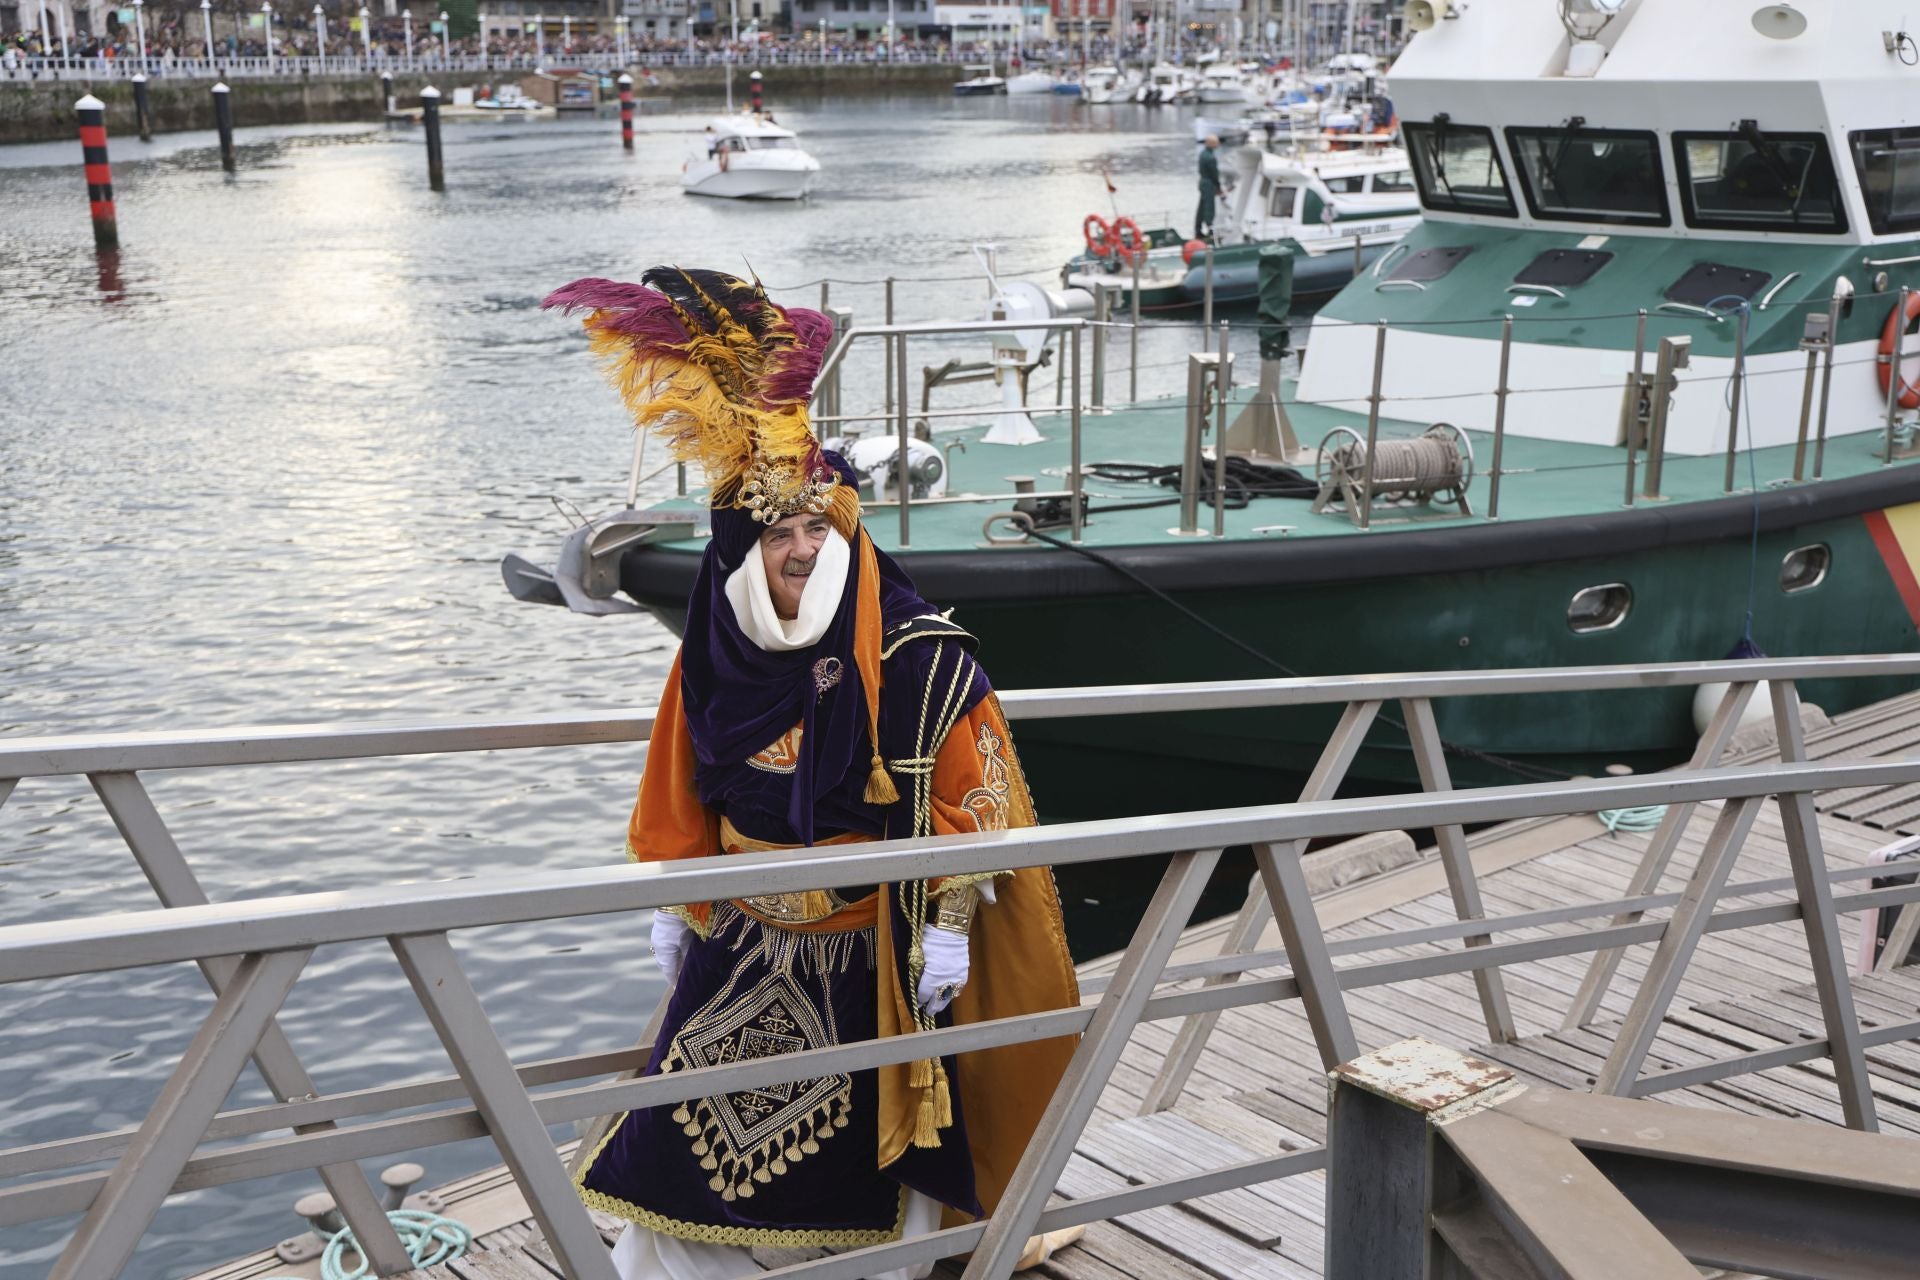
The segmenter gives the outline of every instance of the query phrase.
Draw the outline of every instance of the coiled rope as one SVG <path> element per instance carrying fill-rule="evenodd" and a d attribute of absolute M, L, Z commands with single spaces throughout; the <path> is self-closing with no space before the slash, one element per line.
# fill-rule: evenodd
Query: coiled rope
<path fill-rule="evenodd" d="M 1404 495 L 1421 496 L 1460 485 L 1463 473 L 1462 462 L 1451 440 L 1424 434 L 1414 439 L 1378 441 L 1374 451 L 1372 483 L 1376 496 Z M 1340 450 L 1343 464 L 1355 475 L 1365 470 L 1365 446 L 1359 445 Z"/>
<path fill-rule="evenodd" d="M 1599 811 L 1596 816 L 1610 832 L 1644 833 L 1656 830 L 1666 813 L 1667 805 L 1633 807 Z"/>
<path fill-rule="evenodd" d="M 390 1210 L 387 1215 L 415 1268 L 432 1267 L 465 1256 L 472 1242 L 472 1231 L 465 1225 L 451 1217 L 415 1209 Z M 322 1280 L 360 1280 L 372 1274 L 370 1261 L 361 1250 L 350 1227 L 329 1236 L 321 1257 Z M 349 1250 L 358 1261 L 350 1269 L 345 1260 Z M 270 1277 L 266 1280 L 294 1280 L 290 1277 Z"/>

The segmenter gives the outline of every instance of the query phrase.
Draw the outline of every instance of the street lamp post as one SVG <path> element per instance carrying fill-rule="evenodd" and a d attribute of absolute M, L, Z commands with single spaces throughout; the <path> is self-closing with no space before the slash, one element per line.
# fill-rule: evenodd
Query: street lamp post
<path fill-rule="evenodd" d="M 371 14 L 369 8 L 363 4 L 358 13 L 363 40 L 363 53 L 370 67 L 372 62 L 371 39 Z"/>
<path fill-rule="evenodd" d="M 489 68 L 488 31 L 487 23 L 484 11 L 476 8 L 476 31 L 480 61 L 480 67 L 483 71 Z"/>
<path fill-rule="evenodd" d="M 570 14 L 563 14 L 563 26 L 561 51 L 563 55 L 571 54 L 572 49 L 570 18 Z"/>
<path fill-rule="evenodd" d="M 617 48 L 617 53 L 621 65 L 625 66 L 628 62 L 628 37 L 629 19 L 625 14 L 615 17 Z"/>
<path fill-rule="evenodd" d="M 443 67 L 450 67 L 450 22 L 449 13 L 443 9 L 438 16 L 441 28 Z"/>
<path fill-rule="evenodd" d="M 544 35 L 544 14 L 537 14 L 535 21 L 536 47 L 536 57 L 537 69 L 545 60 Z"/>
<path fill-rule="evenodd" d="M 411 70 L 414 66 L 414 46 L 412 28 L 411 7 L 402 10 L 404 41 L 407 65 Z"/>
<path fill-rule="evenodd" d="M 147 55 L 147 49 L 144 32 L 144 0 L 132 0 L 136 29 L 136 44 L 139 58 L 144 67 Z M 43 45 L 50 49 L 50 41 L 45 40 L 46 32 L 43 23 Z"/>
<path fill-rule="evenodd" d="M 264 0 L 261 9 L 264 16 L 267 68 L 270 75 L 274 70 L 273 14 L 270 0 Z"/>
<path fill-rule="evenodd" d="M 211 15 L 212 7 L 211 0 L 200 0 L 199 6 L 203 19 L 203 29 L 205 48 L 205 57 L 211 61 L 214 57 L 214 49 L 213 30 L 211 24 Z"/>
<path fill-rule="evenodd" d="M 317 55 L 322 60 L 323 68 L 326 55 L 326 23 L 324 10 L 322 4 L 316 3 L 313 9 L 315 24 L 317 48 Z"/>

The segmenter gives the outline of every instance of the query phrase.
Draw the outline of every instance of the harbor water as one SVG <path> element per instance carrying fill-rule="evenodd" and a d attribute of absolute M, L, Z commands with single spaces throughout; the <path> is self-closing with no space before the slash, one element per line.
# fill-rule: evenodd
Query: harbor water
<path fill-rule="evenodd" d="M 821 278 L 858 320 L 879 320 L 884 276 L 897 276 L 900 319 L 977 319 L 988 292 L 969 245 L 992 240 L 1006 275 L 1052 282 L 1090 211 L 1188 227 L 1195 157 L 1184 112 L 1078 107 L 1068 99 L 784 101 L 770 76 L 769 101 L 824 165 L 814 196 L 794 206 L 702 201 L 680 194 L 677 172 L 704 114 L 645 115 L 635 155 L 622 154 L 614 121 L 449 124 L 446 194 L 429 192 L 419 133 L 364 125 L 241 130 L 239 174 L 223 175 L 212 133 L 113 140 L 123 252 L 110 262 L 92 252 L 77 141 L 0 150 L 0 734 L 26 735 L 609 711 L 655 700 L 675 638 L 646 616 L 596 620 L 510 601 L 497 566 L 508 550 L 549 560 L 567 526 L 555 497 L 591 513 L 619 505 L 630 448 L 618 401 L 590 366 L 578 325 L 537 309 L 545 291 L 582 275 L 628 278 L 666 261 L 758 273 L 784 302 L 817 305 Z M 147 783 L 214 900 L 617 862 L 641 753 L 623 746 L 149 776 Z M 19 1144 L 138 1123 L 210 1004 L 202 979 L 187 967 L 0 989 L 0 1128 Z M 660 993 L 640 918 L 614 917 L 463 935 L 456 945 L 503 1037 L 519 1061 L 630 1044 Z M 151 908 L 153 895 L 84 780 L 29 780 L 0 810 L 0 925 Z M 451 1070 L 389 953 L 369 947 L 321 950 L 294 991 L 282 1022 L 324 1092 Z M 168 1201 L 128 1277 L 178 1277 L 296 1232 L 291 1202 L 318 1182 L 308 1175 L 232 1186 Z M 0 1229 L 0 1278 L 43 1276 L 73 1223 Z M 1198 334 L 1169 324 L 1142 337 L 1142 393 L 1175 391 Z M 430 1183 L 495 1161 L 490 1144 L 424 1152 Z M 878 406 L 879 372 L 871 360 L 849 369 L 848 407 Z M 986 355 L 977 341 L 925 346 L 926 362 Z M 1108 387 L 1125 390 L 1124 343 L 1116 343 Z M 266 1100 L 249 1071 L 232 1103 Z M 973 386 L 936 407 L 982 402 Z M 1083 955 L 1114 941 L 1075 934 Z M 1069 894 L 1069 914 L 1100 905 Z"/>

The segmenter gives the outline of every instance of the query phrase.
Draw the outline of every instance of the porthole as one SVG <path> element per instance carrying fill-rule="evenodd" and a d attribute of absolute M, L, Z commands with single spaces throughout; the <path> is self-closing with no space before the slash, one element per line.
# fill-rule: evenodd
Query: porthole
<path fill-rule="evenodd" d="M 1567 619 L 1570 630 L 1577 634 L 1609 631 L 1620 626 L 1628 615 L 1632 602 L 1632 591 L 1625 583 L 1612 583 L 1582 589 L 1573 596 L 1567 611 Z"/>
<path fill-rule="evenodd" d="M 1831 550 L 1826 544 L 1813 544 L 1792 550 L 1783 557 L 1779 580 L 1782 593 L 1793 594 L 1810 590 L 1821 584 L 1827 575 L 1831 564 Z"/>

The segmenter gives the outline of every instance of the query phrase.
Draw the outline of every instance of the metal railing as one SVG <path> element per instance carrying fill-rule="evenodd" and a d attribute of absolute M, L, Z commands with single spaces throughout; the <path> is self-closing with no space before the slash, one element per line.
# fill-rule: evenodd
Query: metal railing
<path fill-rule="evenodd" d="M 1798 681 L 1920 676 L 1920 654 L 1831 658 L 1246 681 L 1008 692 L 1002 702 L 1014 720 L 1341 705 L 1345 711 L 1297 803 L 629 867 L 611 867 L 210 904 L 140 780 L 140 772 L 645 740 L 654 724 L 650 709 L 615 716 L 20 739 L 0 742 L 0 804 L 22 779 L 79 774 L 89 779 L 168 910 L 0 928 L 0 983 L 39 981 L 191 961 L 200 964 L 218 999 L 146 1118 L 137 1126 L 0 1150 L 0 1225 L 84 1214 L 52 1275 L 61 1280 L 118 1273 L 168 1194 L 298 1170 L 320 1169 L 384 1275 L 407 1267 L 381 1245 L 381 1219 L 354 1161 L 487 1135 L 495 1142 L 566 1274 L 605 1280 L 612 1268 L 548 1138 L 547 1125 L 832 1073 L 1078 1033 L 1074 1056 L 992 1219 L 786 1268 L 774 1274 L 845 1280 L 972 1250 L 967 1277 L 1006 1277 L 1032 1232 L 1089 1222 L 1326 1167 L 1322 1147 L 1103 1194 L 1047 1211 L 1046 1202 L 1137 1022 L 1185 1020 L 1148 1106 L 1169 1105 L 1211 1019 L 1227 1008 L 1298 998 L 1328 1069 L 1359 1056 L 1345 992 L 1442 974 L 1473 974 L 1490 1037 L 1513 1039 L 1501 966 L 1652 942 L 1657 950 L 1600 1079 L 1600 1092 L 1642 1095 L 1828 1056 L 1850 1126 L 1876 1128 L 1864 1048 L 1920 1035 L 1920 1020 L 1861 1032 L 1839 943 L 1839 913 L 1920 900 L 1920 884 L 1835 895 L 1835 886 L 1880 873 L 1875 866 L 1828 872 L 1811 797 L 1818 789 L 1920 783 L 1920 759 L 1807 763 Z M 1174 855 L 1112 978 L 1084 984 L 1093 1004 L 667 1075 L 577 1083 L 644 1064 L 649 1046 L 522 1065 L 511 1060 L 454 956 L 451 932 L 511 923 L 580 917 L 760 894 L 1165 854 Z M 1659 774 L 1452 791 L 1433 699 L 1686 688 L 1706 683 L 1729 685 L 1698 752 L 1684 768 Z M 1695 805 L 1724 802 L 1686 889 L 1485 917 L 1463 832 L 1467 824 L 1666 804 L 1676 841 Z M 458 1074 L 317 1096 L 274 1019 L 314 947 L 384 939 Z M 1827 1035 L 1641 1078 L 1640 1064 L 1694 950 L 1704 934 L 1798 919 L 1805 933 Z M 1397 829 L 1433 829 L 1458 921 L 1330 942 L 1321 930 L 1299 860 L 1307 840 Z M 1168 960 L 1223 848 L 1251 844 L 1262 884 L 1213 959 L 1168 968 Z M 1423 791 L 1362 799 L 1331 799 L 1384 703 L 1399 701 Z M 1762 801 L 1780 804 L 1793 878 L 1727 886 L 1728 873 Z M 1781 750 L 1778 764 L 1717 768 L 1720 754 L 1760 681 L 1766 681 Z M 218 1108 L 251 1056 L 281 1102 L 222 1113 Z M 1285 951 L 1253 953 L 1249 920 L 1273 912 Z M 1720 900 L 1790 890 L 1794 899 L 1720 909 Z M 1497 934 L 1595 921 L 1599 926 L 1498 941 Z M 1284 968 L 1286 974 L 1236 981 L 1250 970 Z"/>

